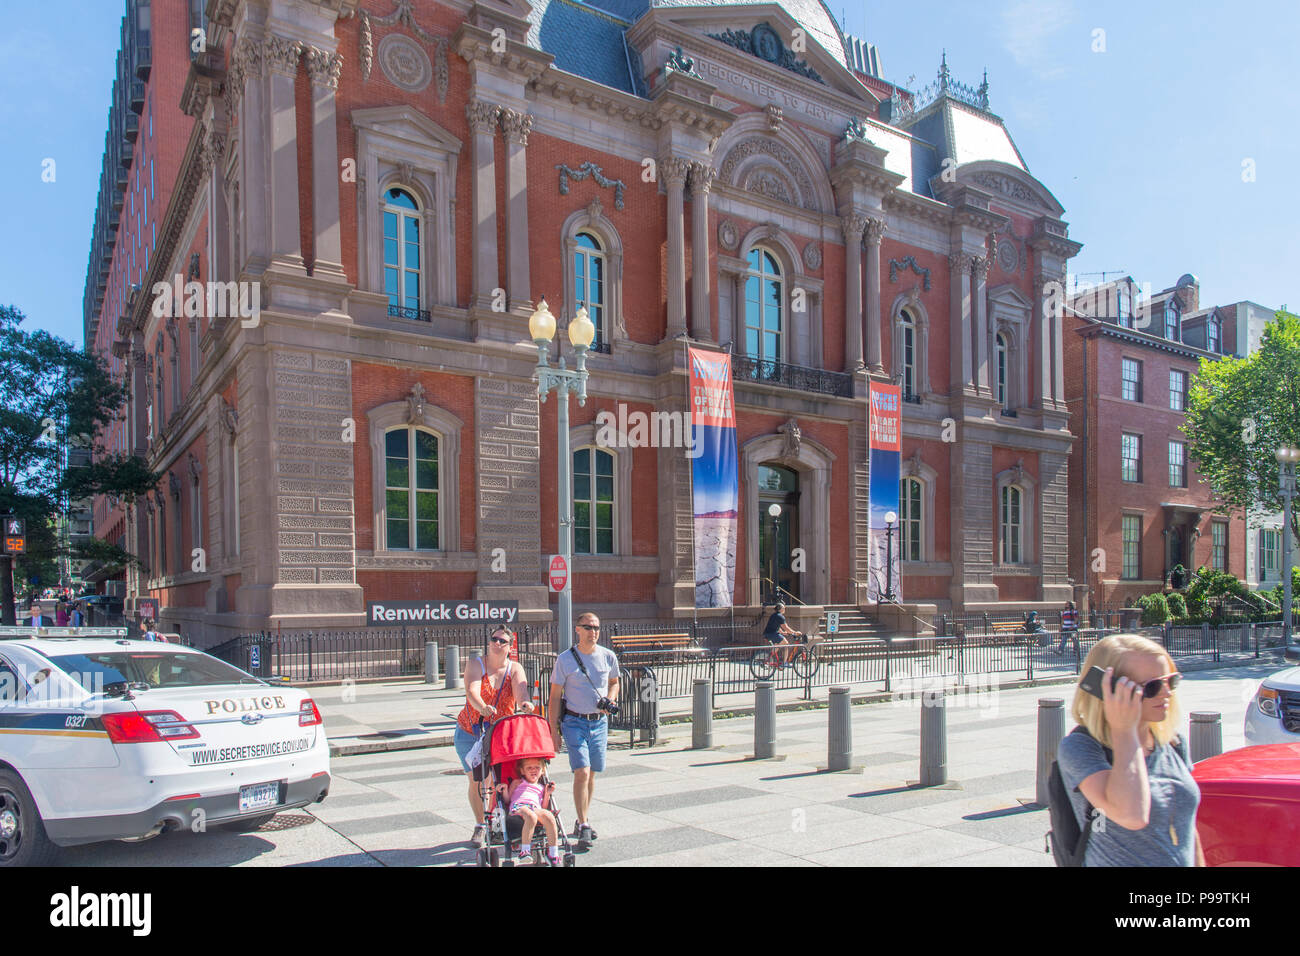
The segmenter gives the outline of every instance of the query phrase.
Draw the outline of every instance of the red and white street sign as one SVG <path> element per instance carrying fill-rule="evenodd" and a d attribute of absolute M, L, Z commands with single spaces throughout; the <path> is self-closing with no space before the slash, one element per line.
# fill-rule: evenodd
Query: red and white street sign
<path fill-rule="evenodd" d="M 568 564 L 564 555 L 552 555 L 549 562 L 548 575 L 549 588 L 551 593 L 560 593 L 570 589 L 570 577 Z"/>

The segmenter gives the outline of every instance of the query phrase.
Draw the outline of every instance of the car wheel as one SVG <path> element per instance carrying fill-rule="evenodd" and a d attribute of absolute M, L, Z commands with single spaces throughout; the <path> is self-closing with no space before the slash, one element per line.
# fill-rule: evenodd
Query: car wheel
<path fill-rule="evenodd" d="M 49 840 L 32 796 L 21 778 L 11 770 L 0 771 L 0 866 L 40 866 L 52 862 L 58 848 Z"/>
<path fill-rule="evenodd" d="M 234 832 L 251 832 L 258 829 L 273 819 L 277 814 L 271 813 L 241 819 L 217 825 L 222 829 Z"/>

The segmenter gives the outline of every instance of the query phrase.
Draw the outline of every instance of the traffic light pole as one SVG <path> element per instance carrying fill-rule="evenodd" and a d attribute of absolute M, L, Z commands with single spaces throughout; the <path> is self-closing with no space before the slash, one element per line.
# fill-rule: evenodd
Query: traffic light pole
<path fill-rule="evenodd" d="M 7 626 L 16 626 L 15 607 L 15 596 L 13 582 L 13 555 L 4 552 L 0 557 L 0 625 Z"/>

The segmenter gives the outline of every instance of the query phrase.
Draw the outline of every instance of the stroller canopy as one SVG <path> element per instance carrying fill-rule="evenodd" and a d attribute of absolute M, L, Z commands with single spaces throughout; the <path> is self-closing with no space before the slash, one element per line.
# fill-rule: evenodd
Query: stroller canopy
<path fill-rule="evenodd" d="M 530 758 L 553 759 L 555 755 L 549 726 L 545 719 L 535 714 L 516 714 L 501 719 L 491 726 L 490 761 L 493 765 L 505 762 Z"/>

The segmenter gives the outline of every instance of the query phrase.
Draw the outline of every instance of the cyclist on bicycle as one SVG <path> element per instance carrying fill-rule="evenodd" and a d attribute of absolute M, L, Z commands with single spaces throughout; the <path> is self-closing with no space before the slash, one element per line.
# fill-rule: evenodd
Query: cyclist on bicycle
<path fill-rule="evenodd" d="M 779 602 L 774 605 L 774 609 L 765 626 L 763 637 L 776 647 L 784 647 L 783 651 L 776 651 L 779 658 L 779 667 L 788 666 L 793 649 L 787 637 L 803 638 L 803 634 L 789 627 L 784 616 L 785 605 Z"/>

